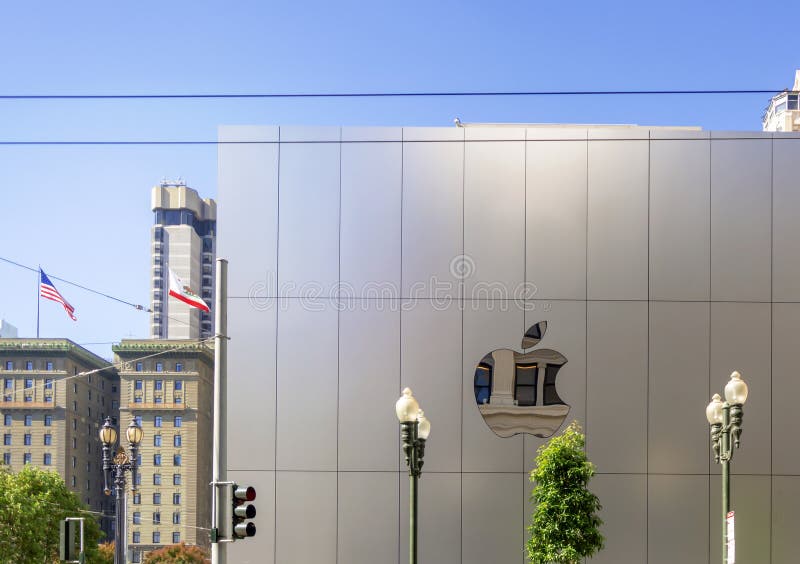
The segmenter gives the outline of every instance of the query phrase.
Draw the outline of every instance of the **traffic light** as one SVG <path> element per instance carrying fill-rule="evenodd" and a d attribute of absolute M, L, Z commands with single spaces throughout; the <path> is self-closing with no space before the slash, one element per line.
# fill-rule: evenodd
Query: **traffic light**
<path fill-rule="evenodd" d="M 256 509 L 254 505 L 247 503 L 256 499 L 256 490 L 251 486 L 239 486 L 235 484 L 232 487 L 233 511 L 232 519 L 233 529 L 233 540 L 256 536 L 256 525 L 252 522 L 246 522 L 247 519 L 253 519 L 256 515 Z"/>
<path fill-rule="evenodd" d="M 59 556 L 60 560 L 74 561 L 78 559 L 79 555 L 76 549 L 75 539 L 78 526 L 78 522 L 71 520 L 64 520 L 59 522 L 59 530 L 60 536 L 59 541 Z"/>

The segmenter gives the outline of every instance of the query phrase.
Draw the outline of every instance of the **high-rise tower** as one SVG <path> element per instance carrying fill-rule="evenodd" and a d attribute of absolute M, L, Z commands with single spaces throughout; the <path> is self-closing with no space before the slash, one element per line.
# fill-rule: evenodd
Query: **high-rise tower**
<path fill-rule="evenodd" d="M 211 337 L 214 330 L 213 316 L 175 300 L 169 300 L 169 268 L 207 302 L 211 306 L 214 293 L 214 278 L 216 251 L 216 202 L 210 198 L 202 199 L 195 190 L 187 186 L 183 180 L 171 181 L 164 180 L 152 189 L 152 207 L 155 217 L 151 236 L 152 264 L 151 337 L 158 339 L 191 339 Z"/>

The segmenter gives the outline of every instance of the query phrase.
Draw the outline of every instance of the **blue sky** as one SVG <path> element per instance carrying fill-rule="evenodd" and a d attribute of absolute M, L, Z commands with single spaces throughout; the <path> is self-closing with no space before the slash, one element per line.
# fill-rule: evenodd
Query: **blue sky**
<path fill-rule="evenodd" d="M 501 2 L 139 2 L 122 6 L 105 2 L 7 2 L 0 7 L 0 94 L 240 93 L 294 92 L 785 88 L 791 86 L 795 68 L 800 67 L 793 35 L 768 22 L 794 14 L 796 4 L 741 2 L 545 2 L 530 0 Z M 702 97 L 676 96 L 620 97 L 379 99 L 203 101 L 0 101 L 0 141 L 87 140 L 215 140 L 218 124 L 451 125 L 456 115 L 464 121 L 619 123 L 701 126 L 705 129 L 757 130 L 768 95 Z M 144 305 L 149 301 L 149 189 L 162 178 L 182 177 L 205 196 L 216 196 L 216 148 L 212 145 L 96 146 L 0 146 L 0 191 L 4 215 L 0 227 L 0 256 L 31 265 L 41 264 L 48 272 Z M 77 309 L 78 323 L 71 322 L 57 304 L 42 302 L 42 337 L 64 336 L 81 343 L 115 341 L 127 336 L 147 336 L 147 315 L 56 281 L 56 285 Z M 36 334 L 36 275 L 0 262 L 0 316 L 18 326 L 23 337 Z M 111 356 L 107 344 L 89 347 L 105 357 Z"/>

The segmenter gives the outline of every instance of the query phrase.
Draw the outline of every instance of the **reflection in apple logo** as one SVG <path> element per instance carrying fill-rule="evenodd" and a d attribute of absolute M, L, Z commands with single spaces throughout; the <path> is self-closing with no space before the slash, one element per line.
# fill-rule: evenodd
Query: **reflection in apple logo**
<path fill-rule="evenodd" d="M 485 422 L 498 436 L 506 438 L 521 433 L 529 433 L 539 437 L 549 437 L 561 426 L 568 414 L 570 407 L 562 401 L 556 390 L 556 377 L 559 370 L 568 361 L 561 353 L 548 349 L 526 351 L 539 343 L 547 330 L 547 321 L 542 321 L 528 328 L 522 340 L 523 353 L 507 349 L 498 349 L 484 356 L 476 367 L 474 381 L 475 398 Z"/>

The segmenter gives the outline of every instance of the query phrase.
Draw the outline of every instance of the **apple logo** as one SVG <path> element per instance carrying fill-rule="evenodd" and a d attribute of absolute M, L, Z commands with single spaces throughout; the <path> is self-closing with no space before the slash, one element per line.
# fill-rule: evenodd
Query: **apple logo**
<path fill-rule="evenodd" d="M 521 433 L 529 433 L 539 437 L 548 437 L 555 433 L 567 417 L 570 408 L 559 396 L 556 389 L 556 378 L 559 370 L 568 360 L 560 353 L 550 349 L 532 349 L 542 340 L 547 328 L 547 321 L 541 321 L 528 328 L 522 340 L 523 353 L 508 349 L 498 349 L 484 356 L 475 369 L 474 390 L 478 408 L 484 420 L 496 435 L 505 438 Z"/>

